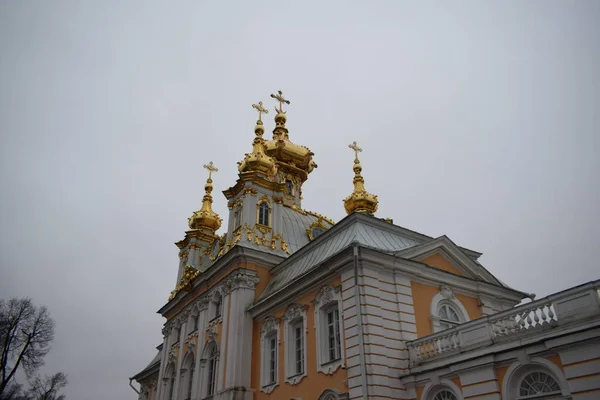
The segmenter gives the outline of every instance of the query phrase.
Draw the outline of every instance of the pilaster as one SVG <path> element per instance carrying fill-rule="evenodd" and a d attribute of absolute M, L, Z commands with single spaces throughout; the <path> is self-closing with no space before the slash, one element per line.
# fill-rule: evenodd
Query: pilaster
<path fill-rule="evenodd" d="M 176 375 L 175 382 L 173 391 L 174 395 L 180 392 L 181 371 L 183 358 L 183 351 L 184 347 L 183 344 L 185 339 L 186 333 L 186 328 L 187 322 L 183 322 L 180 327 L 179 338 L 179 346 L 177 358 L 176 371 L 175 369 Z"/>
<path fill-rule="evenodd" d="M 229 296 L 230 302 L 230 310 L 228 318 L 227 337 L 227 346 L 226 361 L 227 369 L 225 377 L 225 388 L 238 388 L 243 387 L 249 389 L 251 384 L 250 379 L 252 344 L 252 329 L 253 327 L 252 318 L 246 311 L 247 306 L 250 305 L 254 297 L 254 290 L 255 286 L 258 281 L 258 277 L 243 273 L 232 276 L 227 282 L 230 292 Z"/>
<path fill-rule="evenodd" d="M 193 379 L 192 399 L 201 399 L 201 380 L 203 369 L 201 365 L 201 361 L 205 343 L 205 337 L 208 320 L 208 301 L 202 301 L 199 306 L 198 340 L 197 345 L 197 352 L 195 356 L 196 373 Z"/>

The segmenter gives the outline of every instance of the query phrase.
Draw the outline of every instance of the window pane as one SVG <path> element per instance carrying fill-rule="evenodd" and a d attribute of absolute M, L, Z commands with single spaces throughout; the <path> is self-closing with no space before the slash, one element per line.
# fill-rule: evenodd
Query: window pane
<path fill-rule="evenodd" d="M 303 341 L 302 328 L 302 324 L 296 326 L 294 331 L 295 339 L 295 374 L 299 374 L 303 372 Z"/>

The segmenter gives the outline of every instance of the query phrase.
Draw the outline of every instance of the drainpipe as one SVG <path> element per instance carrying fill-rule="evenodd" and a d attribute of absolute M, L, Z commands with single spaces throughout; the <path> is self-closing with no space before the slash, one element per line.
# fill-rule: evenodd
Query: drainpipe
<path fill-rule="evenodd" d="M 130 378 L 129 381 L 129 385 L 138 395 L 138 396 L 140 395 L 140 391 L 137 390 L 132 384 L 132 382 L 133 378 Z"/>
<path fill-rule="evenodd" d="M 361 374 L 363 399 L 368 400 L 368 390 L 365 358 L 364 345 L 362 321 L 362 311 L 360 303 L 360 295 L 358 279 L 358 246 L 353 245 L 354 265 L 355 291 L 355 305 L 357 313 L 357 325 L 359 349 L 359 355 Z"/>

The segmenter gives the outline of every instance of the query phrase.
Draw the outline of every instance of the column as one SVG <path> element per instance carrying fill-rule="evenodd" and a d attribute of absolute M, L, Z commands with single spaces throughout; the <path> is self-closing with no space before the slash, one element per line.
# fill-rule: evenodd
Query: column
<path fill-rule="evenodd" d="M 181 367 L 183 359 L 183 351 L 184 345 L 183 347 L 184 340 L 186 336 L 186 328 L 187 322 L 185 322 L 180 325 L 179 340 L 179 346 L 177 358 L 177 363 L 175 371 L 176 375 L 173 393 L 177 399 L 180 388 L 181 372 Z"/>
<path fill-rule="evenodd" d="M 250 388 L 251 353 L 252 351 L 252 318 L 246 311 L 247 306 L 251 303 L 254 297 L 254 289 L 236 284 L 229 295 L 231 303 L 227 340 L 228 345 L 227 352 L 227 369 L 225 377 L 225 387 L 230 388 L 241 387 Z"/>
<path fill-rule="evenodd" d="M 159 375 L 157 385 L 156 383 L 157 400 L 164 397 L 164 382 L 163 384 L 165 370 L 168 363 L 168 351 L 170 344 L 169 339 L 171 332 L 172 326 L 166 327 L 163 330 L 164 339 L 163 340 L 163 347 L 161 353 L 161 360 L 159 368 Z"/>

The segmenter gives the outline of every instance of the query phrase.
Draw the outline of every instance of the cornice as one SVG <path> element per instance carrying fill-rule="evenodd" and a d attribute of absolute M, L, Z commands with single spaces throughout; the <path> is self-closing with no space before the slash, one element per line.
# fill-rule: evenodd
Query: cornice
<path fill-rule="evenodd" d="M 469 292 L 470 295 L 483 295 L 492 296 L 497 298 L 519 302 L 524 298 L 529 297 L 529 294 L 506 287 L 453 274 L 430 266 L 424 263 L 403 258 L 365 247 L 360 246 L 361 260 L 365 260 L 385 269 L 390 269 L 396 272 L 400 272 L 411 277 L 411 278 L 424 283 L 440 285 L 445 284 L 453 287 L 459 293 L 463 290 Z"/>
<path fill-rule="evenodd" d="M 191 288 L 189 292 L 178 292 L 176 296 L 160 308 L 157 312 L 164 316 L 176 308 L 179 304 L 184 303 L 191 297 L 195 296 L 199 288 L 205 285 L 207 290 L 211 282 L 219 273 L 231 266 L 236 264 L 243 263 L 257 264 L 269 269 L 280 263 L 284 258 L 279 256 L 245 247 L 239 246 L 234 246 L 229 252 L 225 254 L 191 282 Z"/>

